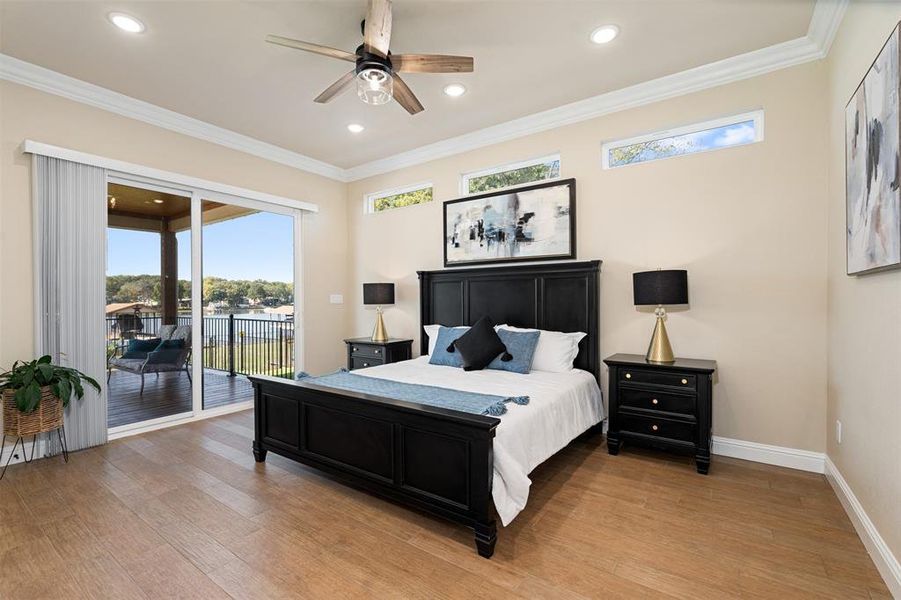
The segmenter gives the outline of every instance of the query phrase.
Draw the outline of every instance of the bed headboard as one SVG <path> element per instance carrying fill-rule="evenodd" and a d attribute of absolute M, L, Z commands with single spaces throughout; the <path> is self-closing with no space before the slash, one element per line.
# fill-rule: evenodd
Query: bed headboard
<path fill-rule="evenodd" d="M 582 331 L 588 334 L 580 343 L 580 351 L 574 363 L 576 367 L 590 372 L 600 379 L 599 334 L 599 273 L 601 260 L 534 265 L 518 265 L 498 267 L 419 271 L 421 325 L 438 324 L 448 326 L 471 325 L 486 314 L 497 324 L 505 323 L 514 326 L 568 332 Z M 421 330 L 421 354 L 428 354 L 428 338 Z"/>

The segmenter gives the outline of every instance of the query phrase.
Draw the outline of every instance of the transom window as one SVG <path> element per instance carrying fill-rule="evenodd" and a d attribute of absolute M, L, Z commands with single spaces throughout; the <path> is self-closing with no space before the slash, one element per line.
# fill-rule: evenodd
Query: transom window
<path fill-rule="evenodd" d="M 381 212 L 390 209 L 415 205 L 433 201 L 433 187 L 430 182 L 366 194 L 364 208 L 367 213 Z"/>
<path fill-rule="evenodd" d="M 484 192 L 546 180 L 558 178 L 560 174 L 560 154 L 498 166 L 492 168 L 463 174 L 461 182 L 461 193 L 465 195 Z"/>
<path fill-rule="evenodd" d="M 617 141 L 607 142 L 602 145 L 603 167 L 607 169 L 690 154 L 755 143 L 763 140 L 763 110 L 696 124 Z"/>

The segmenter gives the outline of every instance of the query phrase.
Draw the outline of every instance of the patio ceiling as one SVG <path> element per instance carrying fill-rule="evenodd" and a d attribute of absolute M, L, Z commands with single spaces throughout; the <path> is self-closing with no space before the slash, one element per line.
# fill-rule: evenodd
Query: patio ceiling
<path fill-rule="evenodd" d="M 114 183 L 110 183 L 108 187 L 107 202 L 110 227 L 143 231 L 162 232 L 178 232 L 190 229 L 190 205 L 191 199 L 187 197 Z M 204 225 L 255 213 L 255 210 L 203 199 L 202 208 Z"/>

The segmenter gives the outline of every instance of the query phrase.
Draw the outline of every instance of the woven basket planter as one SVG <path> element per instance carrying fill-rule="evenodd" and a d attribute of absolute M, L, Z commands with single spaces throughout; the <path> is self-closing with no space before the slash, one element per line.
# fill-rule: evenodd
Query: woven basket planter
<path fill-rule="evenodd" d="M 3 434 L 19 437 L 29 436 L 57 429 L 63 425 L 63 410 L 62 403 L 57 397 L 53 395 L 49 386 L 41 387 L 41 400 L 37 409 L 30 413 L 24 413 L 19 410 L 15 403 L 13 390 L 4 390 L 2 395 L 3 407 Z"/>

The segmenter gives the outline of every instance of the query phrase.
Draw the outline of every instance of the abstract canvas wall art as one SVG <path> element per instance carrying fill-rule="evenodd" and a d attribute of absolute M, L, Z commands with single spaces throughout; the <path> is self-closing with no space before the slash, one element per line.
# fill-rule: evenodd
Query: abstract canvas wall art
<path fill-rule="evenodd" d="M 847 274 L 854 275 L 901 266 L 901 178 L 899 174 L 899 155 L 901 151 L 901 122 L 899 118 L 899 89 L 901 85 L 899 70 L 899 29 L 896 27 L 846 107 L 846 196 Z"/>
<path fill-rule="evenodd" d="M 575 179 L 569 179 L 496 192 L 449 201 L 444 204 L 444 265 L 447 266 L 575 258 Z"/>

